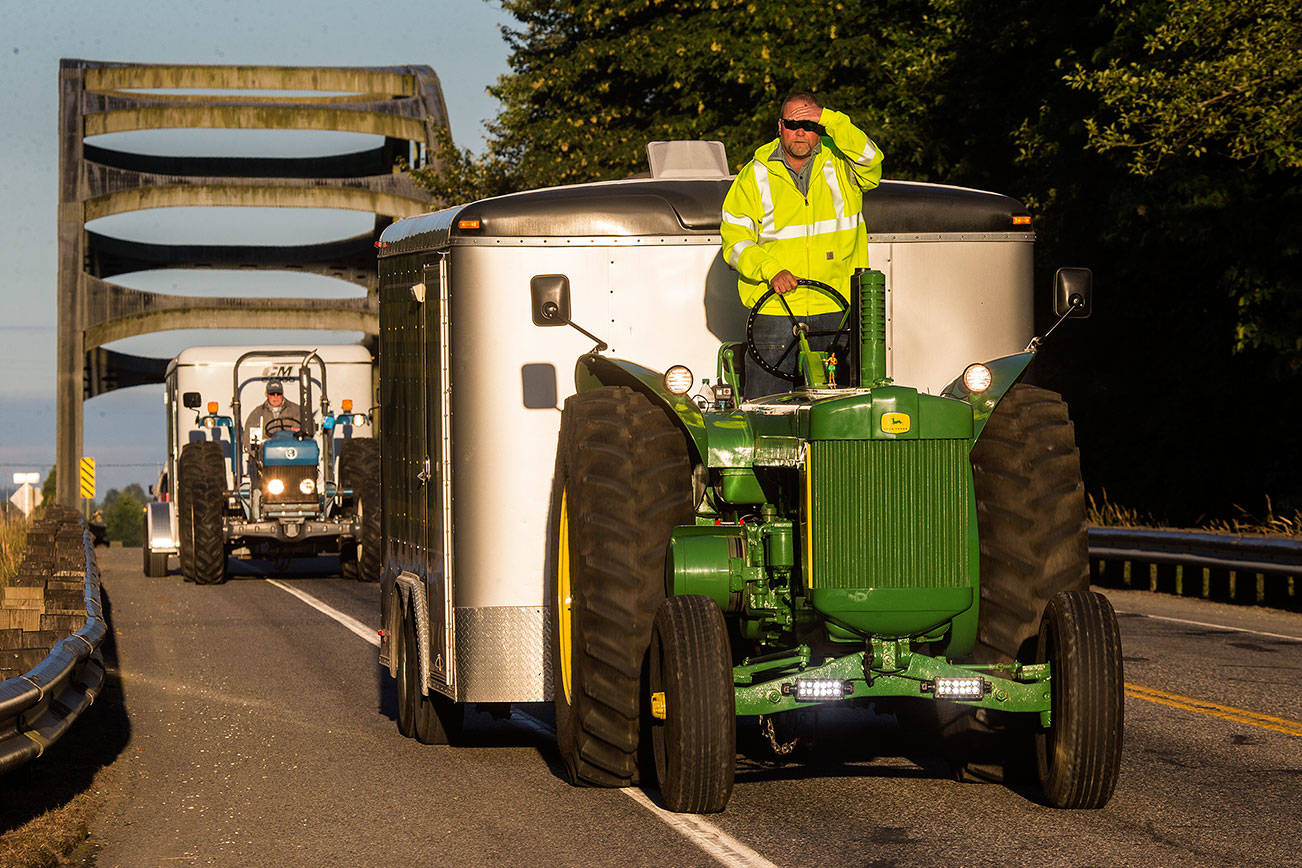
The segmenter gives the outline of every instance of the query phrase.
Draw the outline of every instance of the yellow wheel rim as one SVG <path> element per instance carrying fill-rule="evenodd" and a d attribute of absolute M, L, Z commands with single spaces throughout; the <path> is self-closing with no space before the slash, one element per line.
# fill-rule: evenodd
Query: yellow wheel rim
<path fill-rule="evenodd" d="M 556 600 L 559 664 L 561 687 L 567 704 L 571 703 L 572 667 L 572 606 L 567 497 L 567 492 L 562 490 L 557 543 L 557 569 Z"/>

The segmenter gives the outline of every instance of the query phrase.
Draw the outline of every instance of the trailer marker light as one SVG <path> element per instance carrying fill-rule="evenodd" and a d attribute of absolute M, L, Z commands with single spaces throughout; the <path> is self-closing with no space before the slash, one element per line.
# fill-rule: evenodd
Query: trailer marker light
<path fill-rule="evenodd" d="M 932 692 L 937 699 L 958 700 L 977 700 L 983 698 L 994 686 L 979 676 L 966 677 L 941 676 L 930 682 L 924 682 L 919 686 L 923 693 Z"/>
<path fill-rule="evenodd" d="M 664 376 L 664 383 L 666 388 L 671 394 L 682 395 L 689 391 L 694 381 L 694 377 L 690 369 L 681 365 L 675 365 L 668 369 Z"/>
<path fill-rule="evenodd" d="M 1031 226 L 1031 215 L 1012 215 L 1012 225 L 1017 226 Z"/>
<path fill-rule="evenodd" d="M 970 365 L 963 371 L 962 380 L 964 387 L 971 393 L 981 393 L 987 390 L 992 382 L 992 373 L 986 365 L 979 363 L 975 363 Z"/>
<path fill-rule="evenodd" d="M 273 478 L 267 482 L 267 490 L 270 495 L 279 495 L 283 493 L 285 486 L 283 480 Z"/>
<path fill-rule="evenodd" d="M 651 714 L 653 718 L 660 720 L 665 720 L 667 715 L 666 708 L 666 699 L 664 691 L 658 691 L 651 694 L 650 698 Z"/>
<path fill-rule="evenodd" d="M 783 693 L 793 693 L 796 701 L 809 701 L 838 700 L 842 699 L 853 690 L 852 684 L 842 679 L 824 678 L 797 678 L 793 690 L 789 684 L 783 684 Z"/>
<path fill-rule="evenodd" d="M 459 221 L 458 219 L 457 228 L 461 230 L 476 230 L 481 228 L 481 221 L 478 219 L 464 219 Z"/>

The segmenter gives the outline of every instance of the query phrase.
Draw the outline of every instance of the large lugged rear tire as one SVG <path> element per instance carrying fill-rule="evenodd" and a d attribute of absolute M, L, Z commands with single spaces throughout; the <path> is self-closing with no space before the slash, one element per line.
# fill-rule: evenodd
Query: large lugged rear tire
<path fill-rule="evenodd" d="M 972 452 L 980 545 L 980 621 L 974 657 L 977 662 L 998 662 L 1026 658 L 1035 642 L 1042 613 L 1049 600 L 1064 590 L 1088 590 L 1089 580 L 1085 497 L 1073 425 L 1060 394 L 1018 383 L 1002 398 Z"/>
<path fill-rule="evenodd" d="M 1047 801 L 1057 808 L 1100 808 L 1108 802 L 1114 790 L 1119 771 L 1123 737 L 1124 703 L 1124 679 L 1119 627 L 1110 601 L 1095 592 L 1071 591 L 1054 596 L 1045 611 L 1037 642 L 1037 660 L 1050 663 L 1052 692 L 1052 727 L 1039 730 L 1035 737 L 1038 771 Z"/>
<path fill-rule="evenodd" d="M 977 641 L 970 659 L 982 663 L 1033 660 L 1041 616 L 1048 602 L 1062 591 L 1086 591 L 1089 583 L 1085 498 L 1073 425 L 1060 394 L 1018 383 L 1002 398 L 971 453 L 980 540 L 980 603 Z M 912 723 L 929 716 L 938 724 L 942 748 L 959 778 L 1009 782 L 1034 777 L 1033 759 L 1025 748 L 1034 721 L 1029 715 L 1011 716 L 995 711 L 973 709 L 939 701 L 932 706 L 914 703 L 905 719 Z"/>
<path fill-rule="evenodd" d="M 341 546 L 341 572 L 360 581 L 374 582 L 380 579 L 382 552 L 380 518 L 380 483 L 379 442 L 369 437 L 345 440 L 341 446 L 339 464 L 341 486 L 353 489 L 353 508 L 360 521 L 360 529 L 355 542 Z"/>
<path fill-rule="evenodd" d="M 643 711 L 645 664 L 654 614 L 664 596 L 664 565 L 669 535 L 674 526 L 692 521 L 691 467 L 684 436 L 666 410 L 641 393 L 622 387 L 605 387 L 573 396 L 565 402 L 559 439 L 551 537 L 554 553 L 549 594 L 552 625 L 552 670 L 558 746 L 571 783 L 582 785 L 624 787 L 637 780 Z"/>
<path fill-rule="evenodd" d="M 730 643 L 722 613 L 715 602 L 701 594 L 666 598 L 655 615 L 650 648 L 650 696 L 663 698 L 665 712 L 663 721 L 653 720 L 651 729 L 656 770 L 666 808 L 674 812 L 711 813 L 722 811 L 729 800 L 735 776 L 736 746 L 736 721 Z"/>
<path fill-rule="evenodd" d="M 226 579 L 226 559 L 224 521 L 226 499 L 224 495 L 226 479 L 225 461 L 219 444 L 211 441 L 199 441 L 185 445 L 178 460 L 178 520 L 180 536 L 179 545 L 181 568 L 184 578 L 197 584 L 220 584 Z"/>

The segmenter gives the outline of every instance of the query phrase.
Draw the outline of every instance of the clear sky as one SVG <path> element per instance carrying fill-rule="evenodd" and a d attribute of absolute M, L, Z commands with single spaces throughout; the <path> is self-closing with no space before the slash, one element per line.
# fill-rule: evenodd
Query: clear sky
<path fill-rule="evenodd" d="M 266 3 L 253 0 L 73 2 L 66 0 L 0 0 L 0 268 L 0 493 L 8 496 L 13 471 L 48 470 L 54 460 L 57 237 L 57 118 L 59 58 L 162 63 L 373 66 L 424 64 L 440 76 L 454 138 L 463 148 L 482 149 L 485 123 L 499 108 L 485 89 L 506 71 L 507 47 L 498 27 L 512 21 L 496 4 L 479 0 L 432 0 L 395 6 L 331 0 L 299 4 Z M 172 243 L 307 243 L 350 235 L 370 228 L 370 215 L 278 209 L 206 209 L 172 208 L 106 218 L 92 228 L 114 236 Z M 99 496 L 111 487 L 152 482 L 164 450 L 161 385 L 112 392 L 85 403 L 84 453 L 98 459 Z M 366 149 L 374 139 L 346 134 L 228 132 L 124 133 L 95 144 L 138 152 L 217 155 L 335 153 Z M 357 288 L 312 276 L 168 271 L 113 278 L 126 286 L 181 294 L 347 296 Z M 109 345 L 119 351 L 162 357 L 197 344 L 356 340 L 357 334 L 181 331 L 140 337 Z"/>

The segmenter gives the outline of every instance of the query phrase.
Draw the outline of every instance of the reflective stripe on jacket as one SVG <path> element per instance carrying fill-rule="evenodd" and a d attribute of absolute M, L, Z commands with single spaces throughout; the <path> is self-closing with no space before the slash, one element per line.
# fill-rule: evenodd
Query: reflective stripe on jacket
<path fill-rule="evenodd" d="M 783 270 L 832 285 L 844 298 L 849 298 L 849 280 L 854 269 L 868 266 L 866 230 L 862 215 L 863 191 L 879 185 L 883 157 L 877 146 L 842 113 L 823 108 L 820 120 L 826 131 L 820 151 L 814 155 L 808 197 L 801 195 L 781 159 L 769 159 L 780 144 L 777 139 L 759 148 L 734 181 L 724 201 L 721 222 L 723 257 L 739 274 L 738 285 L 741 302 L 750 308 L 768 288 L 768 281 Z M 836 304 L 819 292 L 802 287 L 785 296 L 796 315 L 836 311 Z M 763 313 L 783 313 L 779 304 L 770 302 Z"/>

